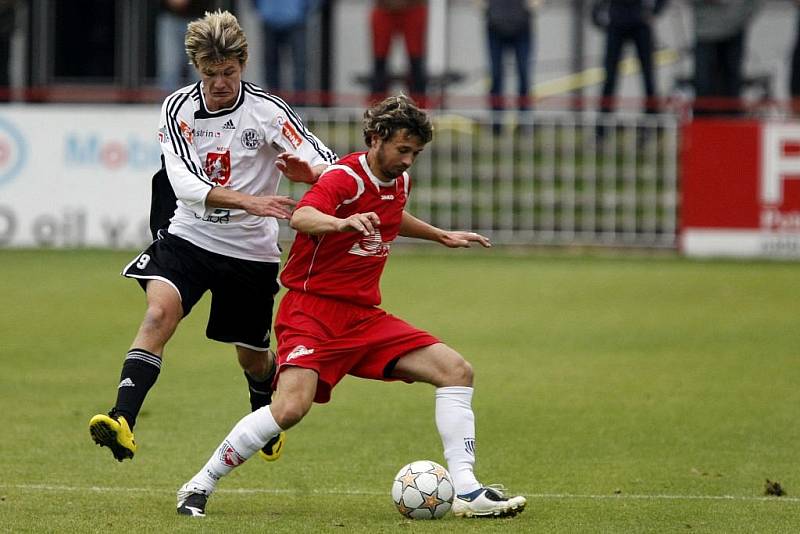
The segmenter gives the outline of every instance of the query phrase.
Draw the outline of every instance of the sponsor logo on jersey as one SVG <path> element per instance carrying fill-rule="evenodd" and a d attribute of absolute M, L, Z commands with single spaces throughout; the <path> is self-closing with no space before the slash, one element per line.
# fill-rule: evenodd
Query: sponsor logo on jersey
<path fill-rule="evenodd" d="M 167 143 L 170 141 L 170 137 L 166 126 L 162 126 L 158 131 L 158 138 L 160 143 L 163 144 Z"/>
<path fill-rule="evenodd" d="M 241 141 L 244 148 L 251 150 L 257 149 L 260 141 L 259 136 L 257 130 L 250 128 L 243 130 L 242 134 Z"/>
<path fill-rule="evenodd" d="M 206 156 L 205 167 L 205 171 L 210 180 L 221 186 L 227 185 L 230 179 L 231 171 L 230 151 L 223 152 L 225 153 L 209 152 Z"/>
<path fill-rule="evenodd" d="M 232 447 L 230 443 L 226 440 L 220 447 L 218 451 L 218 458 L 226 465 L 230 467 L 235 467 L 245 462 L 245 459 Z"/>
<path fill-rule="evenodd" d="M 284 122 L 281 128 L 282 134 L 291 144 L 295 149 L 299 148 L 303 141 L 303 140 L 292 125 L 288 122 Z"/>
<path fill-rule="evenodd" d="M 389 255 L 390 243 L 386 243 L 382 241 L 382 236 L 379 230 L 375 230 L 377 231 L 372 235 L 364 237 L 354 244 L 348 252 L 358 256 L 368 256 L 383 257 Z"/>
<path fill-rule="evenodd" d="M 394 200 L 394 195 L 390 194 L 386 195 L 381 195 L 381 200 Z"/>
<path fill-rule="evenodd" d="M 201 138 L 217 138 L 221 137 L 221 132 L 212 130 L 204 129 L 197 129 L 194 133 L 195 136 Z"/>
<path fill-rule="evenodd" d="M 208 222 L 216 224 L 228 224 L 230 221 L 230 210 L 228 209 L 216 208 L 214 212 L 201 218 L 201 217 L 196 214 L 194 214 L 195 219 L 200 219 L 205 222 Z"/>
<path fill-rule="evenodd" d="M 314 348 L 308 348 L 302 345 L 298 345 L 291 351 L 287 357 L 287 361 L 290 361 L 299 357 L 309 355 L 314 353 Z"/>
<path fill-rule="evenodd" d="M 188 124 L 181 120 L 180 126 L 181 133 L 185 139 L 189 144 L 193 143 L 194 136 L 192 128 Z"/>
<path fill-rule="evenodd" d="M 230 129 L 232 130 L 236 128 L 231 118 L 221 127 L 224 129 Z"/>

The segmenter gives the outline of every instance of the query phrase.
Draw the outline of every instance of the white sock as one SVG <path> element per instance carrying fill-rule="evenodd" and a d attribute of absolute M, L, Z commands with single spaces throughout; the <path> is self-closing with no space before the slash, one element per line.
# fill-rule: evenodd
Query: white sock
<path fill-rule="evenodd" d="M 258 451 L 273 437 L 282 431 L 275 421 L 270 410 L 270 406 L 265 406 L 245 416 L 238 422 L 216 450 L 202 469 L 191 479 L 190 483 L 200 487 L 209 493 L 213 492 L 219 479 L 243 463 Z"/>
<path fill-rule="evenodd" d="M 436 389 L 435 419 L 442 441 L 444 449 L 444 456 L 455 487 L 456 493 L 460 495 L 466 494 L 476 490 L 481 487 L 474 474 L 475 452 L 475 420 L 471 405 L 473 387 L 466 387 L 450 386 Z"/>

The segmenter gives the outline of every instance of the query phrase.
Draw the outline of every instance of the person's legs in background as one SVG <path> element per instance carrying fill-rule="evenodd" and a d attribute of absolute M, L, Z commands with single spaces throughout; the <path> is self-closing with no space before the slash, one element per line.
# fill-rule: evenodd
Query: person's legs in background
<path fill-rule="evenodd" d="M 188 20 L 169 12 L 162 12 L 158 17 L 156 22 L 157 30 L 157 70 L 159 87 L 166 92 L 172 92 L 183 86 L 187 80 L 186 75 L 188 68 L 188 59 L 185 52 L 184 37 Z"/>
<path fill-rule="evenodd" d="M 373 70 L 370 91 L 371 89 L 371 101 L 377 101 L 382 100 L 385 96 L 389 84 L 388 80 L 387 63 L 389 51 L 393 34 L 393 19 L 390 12 L 386 10 L 378 8 L 374 8 L 371 13 L 370 20 L 372 39 L 373 63 Z"/>
<path fill-rule="evenodd" d="M 504 74 L 503 55 L 504 47 L 503 38 L 497 33 L 488 28 L 487 33 L 487 39 L 490 63 L 490 78 L 491 82 L 489 94 L 490 104 L 492 111 L 492 131 L 495 135 L 499 135 L 502 131 L 503 113 L 504 107 Z"/>
<path fill-rule="evenodd" d="M 420 107 L 426 107 L 427 74 L 425 65 L 427 22 L 428 10 L 424 3 L 401 11 L 398 15 L 400 19 L 410 66 L 408 85 L 410 91 L 410 95 Z"/>
<path fill-rule="evenodd" d="M 307 37 L 306 24 L 302 23 L 288 30 L 287 37 L 292 56 L 292 68 L 293 86 L 294 94 L 291 102 L 299 107 L 308 103 L 307 92 L 306 72 L 307 66 Z"/>
<path fill-rule="evenodd" d="M 279 44 L 280 35 L 280 31 L 265 23 L 262 29 L 264 57 L 265 78 L 267 90 L 271 92 L 278 92 L 281 88 L 280 42 Z"/>

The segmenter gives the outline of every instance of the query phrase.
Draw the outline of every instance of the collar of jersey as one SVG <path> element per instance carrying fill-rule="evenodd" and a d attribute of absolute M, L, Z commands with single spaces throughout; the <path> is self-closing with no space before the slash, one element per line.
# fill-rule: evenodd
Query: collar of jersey
<path fill-rule="evenodd" d="M 244 83 L 240 82 L 239 94 L 234 104 L 230 107 L 221 109 L 213 112 L 208 110 L 205 101 L 205 96 L 203 92 L 203 83 L 199 81 L 199 86 L 201 113 L 210 116 L 217 116 L 226 114 L 236 110 L 243 103 L 244 97 Z"/>
<path fill-rule="evenodd" d="M 366 154 L 362 154 L 358 158 L 362 168 L 376 188 L 380 189 L 382 187 L 390 187 L 395 186 L 396 182 L 396 178 L 389 181 L 382 181 L 377 178 L 371 171 L 367 162 Z"/>

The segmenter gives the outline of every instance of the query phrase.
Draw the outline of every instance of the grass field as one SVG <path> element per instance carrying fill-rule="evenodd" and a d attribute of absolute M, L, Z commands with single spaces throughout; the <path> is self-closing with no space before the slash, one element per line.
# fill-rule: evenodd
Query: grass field
<path fill-rule="evenodd" d="M 527 512 L 512 520 L 465 521 L 449 516 L 438 522 L 407 522 L 395 512 L 389 495 L 391 479 L 399 467 L 415 458 L 443 461 L 433 419 L 432 389 L 427 385 L 382 384 L 345 378 L 329 405 L 315 407 L 304 422 L 289 433 L 284 457 L 273 465 L 254 458 L 225 480 L 209 505 L 209 517 L 199 520 L 175 515 L 175 490 L 203 464 L 220 440 L 247 409 L 246 385 L 230 348 L 204 339 L 206 300 L 188 317 L 169 346 L 159 381 L 149 395 L 135 432 L 140 448 L 134 461 L 120 464 L 90 441 L 87 419 L 111 406 L 122 359 L 144 310 L 138 285 L 117 275 L 134 253 L 106 252 L 0 251 L 0 530 L 4 532 L 421 532 L 797 532 L 800 527 L 800 362 L 800 265 L 790 263 L 689 261 L 670 257 L 582 256 L 496 250 L 442 251 L 424 248 L 397 252 L 389 263 L 383 286 L 385 308 L 442 337 L 471 360 L 476 372 L 475 408 L 478 426 L 478 476 L 486 483 L 500 482 L 530 498 Z M 780 481 L 787 496 L 764 497 L 765 479 Z"/>

